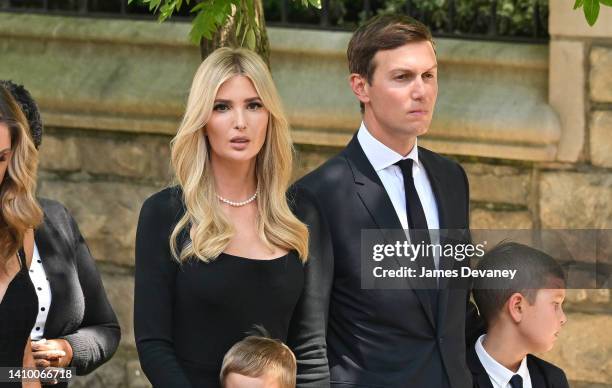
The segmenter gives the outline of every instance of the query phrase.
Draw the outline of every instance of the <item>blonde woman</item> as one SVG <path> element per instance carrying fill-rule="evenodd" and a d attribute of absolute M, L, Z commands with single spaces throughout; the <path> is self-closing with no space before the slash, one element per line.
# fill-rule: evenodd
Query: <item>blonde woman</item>
<path fill-rule="evenodd" d="M 137 348 L 143 369 L 154 387 L 216 387 L 224 354 L 256 324 L 265 327 L 275 339 L 294 341 L 294 347 L 321 361 L 325 359 L 324 344 L 307 340 L 307 325 L 292 319 L 294 311 L 304 310 L 300 301 L 306 279 L 305 264 L 309 259 L 307 226 L 292 214 L 285 195 L 291 177 L 292 149 L 287 121 L 282 111 L 276 89 L 266 66 L 256 54 L 244 49 L 221 48 L 212 53 L 199 67 L 193 81 L 184 117 L 171 146 L 171 161 L 178 184 L 148 198 L 141 211 L 136 240 L 135 307 L 135 329 Z"/>
<path fill-rule="evenodd" d="M 41 223 L 43 214 L 34 196 L 36 184 L 37 160 L 37 153 L 29 133 L 26 119 L 13 98 L 5 88 L 0 85 L 0 247 L 0 366 L 16 370 L 22 367 L 35 367 L 29 340 L 30 331 L 36 319 L 38 304 L 36 292 L 28 274 L 28 269 L 32 260 L 34 241 L 34 228 Z M 10 383 L 3 383 L 2 387 L 41 387 L 39 382 L 24 382 L 17 381 Z"/>

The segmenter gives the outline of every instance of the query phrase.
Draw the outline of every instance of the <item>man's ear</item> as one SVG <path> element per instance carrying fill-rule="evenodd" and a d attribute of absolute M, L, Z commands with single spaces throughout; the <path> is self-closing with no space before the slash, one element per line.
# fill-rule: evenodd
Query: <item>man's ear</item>
<path fill-rule="evenodd" d="M 360 102 L 366 104 L 370 102 L 368 92 L 368 88 L 367 79 L 360 75 L 356 73 L 352 73 L 349 77 L 349 82 L 352 90 Z"/>
<path fill-rule="evenodd" d="M 513 322 L 518 324 L 522 321 L 524 310 L 524 306 L 527 301 L 522 294 L 517 292 L 511 295 L 508 299 L 506 306 L 508 312 Z"/>

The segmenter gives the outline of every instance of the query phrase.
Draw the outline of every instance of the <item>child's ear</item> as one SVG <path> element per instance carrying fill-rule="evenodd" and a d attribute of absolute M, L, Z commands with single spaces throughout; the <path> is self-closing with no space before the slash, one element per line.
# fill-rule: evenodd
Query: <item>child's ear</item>
<path fill-rule="evenodd" d="M 507 307 L 508 312 L 513 322 L 518 323 L 522 321 L 524 310 L 525 297 L 519 292 L 513 294 L 508 298 Z"/>

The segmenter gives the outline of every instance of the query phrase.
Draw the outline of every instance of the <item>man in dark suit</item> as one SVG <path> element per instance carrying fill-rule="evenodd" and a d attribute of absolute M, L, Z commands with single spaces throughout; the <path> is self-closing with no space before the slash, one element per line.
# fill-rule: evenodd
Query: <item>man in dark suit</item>
<path fill-rule="evenodd" d="M 449 289 L 447 280 L 437 279 L 429 291 L 409 278 L 390 286 L 362 288 L 361 232 L 368 229 L 381 230 L 468 229 L 469 207 L 468 180 L 459 164 L 417 145 L 417 137 L 426 133 L 431 121 L 437 94 L 437 62 L 430 31 L 418 21 L 402 16 L 385 16 L 375 18 L 357 30 L 349 43 L 348 54 L 351 87 L 362 107 L 363 121 L 357 133 L 343 151 L 294 185 L 294 208 L 316 238 L 312 243 L 312 254 L 305 297 L 311 309 L 320 309 L 319 315 L 327 319 L 325 330 L 313 331 L 325 335 L 331 387 L 402 387 L 467 388 L 472 386 L 472 379 L 466 363 L 465 329 L 469 292 L 466 288 Z M 323 387 L 328 383 L 324 377 L 318 380 L 307 378 L 312 369 L 309 360 L 298 357 L 298 387 Z M 424 266 L 452 270 L 467 265 L 467 261 L 444 260 L 435 256 L 420 258 Z M 317 224 L 309 223 L 304 207 L 320 212 Z M 421 242 L 439 243 L 439 237 L 427 234 Z M 321 237 L 322 229 L 329 235 L 327 240 Z"/>

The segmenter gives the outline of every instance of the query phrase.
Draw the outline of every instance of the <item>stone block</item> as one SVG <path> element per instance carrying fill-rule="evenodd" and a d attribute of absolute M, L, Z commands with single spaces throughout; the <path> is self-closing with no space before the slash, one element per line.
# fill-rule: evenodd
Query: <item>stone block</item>
<path fill-rule="evenodd" d="M 81 168 L 80 157 L 80 151 L 75 138 L 73 137 L 58 136 L 53 134 L 45 134 L 39 150 L 39 159 L 40 169 L 56 171 L 64 171 L 68 172 L 77 171 Z"/>
<path fill-rule="evenodd" d="M 298 145 L 296 148 L 297 151 L 294 160 L 294 168 L 293 175 L 295 181 L 318 167 L 339 152 L 339 150 L 335 148 L 302 146 Z"/>
<path fill-rule="evenodd" d="M 593 113 L 591 117 L 590 140 L 591 161 L 593 165 L 604 167 L 612 167 L 612 111 L 598 111 Z M 612 77 L 610 77 L 611 82 L 610 87 L 612 89 Z M 612 69 L 612 61 L 610 64 L 610 69 Z"/>
<path fill-rule="evenodd" d="M 528 202 L 530 187 L 530 174 L 518 168 L 507 166 L 501 166 L 481 164 L 463 164 L 467 174 L 470 185 L 470 198 L 472 201 L 493 203 L 499 203 L 528 206 Z"/>
<path fill-rule="evenodd" d="M 126 361 L 120 349 L 114 357 L 94 371 L 88 375 L 84 376 L 79 376 L 72 380 L 71 381 L 69 387 L 72 388 L 124 388 L 126 379 L 126 370 L 125 365 Z"/>
<path fill-rule="evenodd" d="M 81 161 L 83 170 L 93 174 L 113 175 L 132 178 L 148 178 L 166 182 L 170 182 L 170 150 L 169 143 L 171 138 L 167 136 L 124 136 L 115 138 L 95 136 L 81 137 L 76 140 L 81 151 Z"/>
<path fill-rule="evenodd" d="M 121 329 L 122 336 L 121 343 L 123 345 L 134 347 L 135 343 L 133 325 L 133 311 L 134 289 L 134 276 L 125 274 L 120 271 L 112 271 L 105 267 L 101 274 L 106 293 L 118 319 Z"/>
<path fill-rule="evenodd" d="M 612 337 L 609 330 L 612 326 L 612 316 L 606 315 L 572 313 L 567 315 L 569 319 L 562 329 L 558 340 L 552 351 L 540 356 L 563 369 L 570 380 L 583 381 L 602 384 L 612 382 Z"/>
<path fill-rule="evenodd" d="M 141 368 L 138 360 L 127 361 L 129 362 L 126 365 L 127 384 L 127 388 L 147 388 L 152 387 Z"/>
<path fill-rule="evenodd" d="M 81 231 L 86 240 L 93 255 L 96 259 L 132 266 L 134 258 L 134 243 L 138 217 L 142 204 L 147 197 L 161 188 L 156 187 L 117 182 L 91 181 L 72 182 L 53 180 L 55 181 L 42 180 L 39 184 L 39 195 L 45 197 L 58 200 L 65 205 L 77 221 Z"/>
<path fill-rule="evenodd" d="M 576 161 L 580 157 L 584 144 L 585 120 L 584 113 L 585 109 L 584 98 L 585 93 L 584 46 L 582 42 L 558 40 L 551 40 L 549 58 L 549 84 L 548 89 L 549 103 L 555 110 L 559 116 L 562 129 L 556 159 L 563 161 Z"/>
<path fill-rule="evenodd" d="M 593 101 L 600 102 L 612 102 L 612 48 L 595 47 L 591 50 L 590 57 L 590 96 Z"/>
<path fill-rule="evenodd" d="M 471 214 L 470 227 L 473 229 L 528 229 L 532 228 L 533 224 L 530 213 L 527 211 L 498 211 L 482 209 L 472 209 Z"/>
<path fill-rule="evenodd" d="M 565 303 L 578 306 L 578 307 L 582 304 L 607 305 L 610 301 L 610 289 L 567 289 Z"/>
<path fill-rule="evenodd" d="M 584 16 L 582 8 L 578 10 L 573 10 L 574 1 L 558 0 L 549 0 L 549 33 L 553 40 L 562 37 L 578 37 L 593 38 L 597 37 L 608 38 L 612 35 L 612 7 L 601 6 L 598 19 L 594 26 L 589 26 Z"/>
<path fill-rule="evenodd" d="M 608 229 L 612 227 L 612 174 L 594 171 L 590 172 L 548 172 L 542 174 L 540 182 L 540 217 L 543 228 L 583 228 Z"/>

